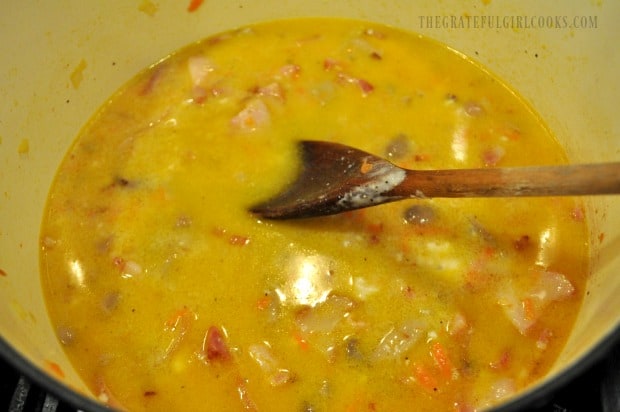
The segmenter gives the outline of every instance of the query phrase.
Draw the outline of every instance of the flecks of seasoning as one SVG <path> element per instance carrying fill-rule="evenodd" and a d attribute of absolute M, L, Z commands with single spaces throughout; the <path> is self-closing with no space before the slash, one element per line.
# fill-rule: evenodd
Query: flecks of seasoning
<path fill-rule="evenodd" d="M 405 297 L 410 299 L 415 297 L 416 294 L 415 293 L 413 289 L 410 285 L 407 285 L 401 288 L 402 292 Z"/>
<path fill-rule="evenodd" d="M 175 227 L 179 228 L 183 228 L 190 227 L 192 224 L 192 220 L 189 216 L 185 215 L 180 215 L 177 219 L 175 223 Z"/>
<path fill-rule="evenodd" d="M 583 222 L 585 218 L 585 214 L 584 210 L 581 206 L 577 206 L 571 210 L 571 218 L 576 221 L 579 222 Z"/>
<path fill-rule="evenodd" d="M 520 139 L 522 134 L 521 130 L 516 127 L 512 126 L 507 126 L 501 130 L 501 138 L 509 140 L 516 141 Z"/>
<path fill-rule="evenodd" d="M 500 146 L 495 146 L 490 148 L 489 148 L 482 152 L 481 156 L 481 160 L 482 160 L 485 166 L 490 167 L 496 166 L 504 157 L 506 153 L 505 149 Z"/>
<path fill-rule="evenodd" d="M 157 392 L 153 390 L 148 390 L 143 393 L 143 395 L 146 397 L 151 397 L 157 395 Z"/>
<path fill-rule="evenodd" d="M 70 74 L 70 81 L 74 89 L 78 89 L 84 77 L 84 70 L 86 69 L 87 65 L 86 60 L 82 59 Z"/>
<path fill-rule="evenodd" d="M 195 12 L 204 2 L 204 0 L 190 0 L 190 2 L 187 9 L 188 12 Z"/>
<path fill-rule="evenodd" d="M 371 83 L 364 79 L 358 79 L 358 84 L 363 93 L 366 94 L 372 92 L 374 89 L 374 87 Z"/>
<path fill-rule="evenodd" d="M 22 139 L 19 145 L 18 146 L 17 151 L 19 155 L 24 155 L 28 154 L 30 149 L 29 140 L 27 139 Z"/>
<path fill-rule="evenodd" d="M 112 259 L 112 264 L 121 270 L 123 269 L 125 265 L 125 260 L 121 257 L 117 256 Z"/>
<path fill-rule="evenodd" d="M 214 227 L 212 230 L 212 234 L 217 237 L 222 237 L 227 232 L 226 229 L 225 229 L 221 227 Z"/>
<path fill-rule="evenodd" d="M 52 361 L 46 360 L 45 362 L 48 369 L 51 372 L 57 377 L 61 379 L 64 379 L 65 375 L 63 371 L 60 366 L 56 363 Z"/>
<path fill-rule="evenodd" d="M 130 181 L 126 179 L 121 177 L 117 177 L 114 182 L 116 185 L 124 187 L 128 186 L 130 183 Z"/>
<path fill-rule="evenodd" d="M 341 63 L 331 58 L 328 58 L 323 61 L 323 69 L 327 71 L 333 70 L 338 71 L 344 70 Z"/>
<path fill-rule="evenodd" d="M 137 184 L 138 182 L 123 177 L 117 176 L 115 176 L 109 185 L 103 188 L 105 190 L 116 188 L 134 188 Z"/>
<path fill-rule="evenodd" d="M 520 237 L 520 238 L 513 242 L 513 246 L 515 250 L 520 251 L 521 251 L 529 247 L 530 243 L 530 238 L 528 235 L 524 235 Z"/>
<path fill-rule="evenodd" d="M 447 93 L 445 97 L 446 102 L 455 102 L 459 99 L 458 98 L 455 94 L 451 93 Z"/>
<path fill-rule="evenodd" d="M 228 236 L 228 243 L 235 246 L 244 246 L 250 243 L 250 239 L 246 236 L 236 234 L 232 234 Z M 217 237 L 223 237 L 227 234 L 227 230 L 223 228 L 219 227 L 215 227 L 212 231 L 213 235 Z"/>
<path fill-rule="evenodd" d="M 158 6 L 156 4 L 149 0 L 142 0 L 139 6 L 138 5 L 138 10 L 152 17 L 156 14 L 158 10 Z"/>
<path fill-rule="evenodd" d="M 499 356 L 496 360 L 490 362 L 489 365 L 492 369 L 497 370 L 505 370 L 510 367 L 510 366 L 512 359 L 511 352 L 508 350 L 504 350 Z"/>
<path fill-rule="evenodd" d="M 599 243 L 602 243 L 603 242 L 605 237 L 605 233 L 603 232 L 601 232 L 598 236 Z"/>
<path fill-rule="evenodd" d="M 0 277 L 4 277 L 8 276 L 6 272 L 7 271 L 5 271 L 2 269 L 0 269 Z"/>
<path fill-rule="evenodd" d="M 229 243 L 232 245 L 239 246 L 244 246 L 250 243 L 250 239 L 247 237 L 239 235 L 231 235 L 229 239 Z"/>
<path fill-rule="evenodd" d="M 134 182 L 130 181 L 127 179 L 120 177 L 115 177 L 110 184 L 107 185 L 102 188 L 103 192 L 104 191 L 110 190 L 116 188 L 126 188 L 132 186 Z"/>

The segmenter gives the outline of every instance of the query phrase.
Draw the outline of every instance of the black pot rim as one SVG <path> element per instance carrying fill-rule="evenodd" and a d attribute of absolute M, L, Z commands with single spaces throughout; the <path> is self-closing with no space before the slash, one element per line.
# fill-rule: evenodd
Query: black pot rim
<path fill-rule="evenodd" d="M 506 403 L 490 409 L 496 412 L 505 412 L 522 411 L 544 404 L 555 392 L 580 376 L 611 352 L 614 347 L 620 343 L 620 324 L 592 347 L 590 351 L 564 370 L 555 378 L 529 391 L 510 400 Z M 113 410 L 91 398 L 75 391 L 61 381 L 42 371 L 9 344 L 4 338 L 0 335 L 0 354 L 7 362 L 37 385 L 73 407 L 82 411 L 93 412 L 109 412 Z"/>

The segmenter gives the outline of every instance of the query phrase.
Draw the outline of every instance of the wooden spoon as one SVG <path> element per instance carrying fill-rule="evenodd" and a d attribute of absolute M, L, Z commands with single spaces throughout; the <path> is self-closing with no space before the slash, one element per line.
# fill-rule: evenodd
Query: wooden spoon
<path fill-rule="evenodd" d="M 302 168 L 298 178 L 285 190 L 273 198 L 250 209 L 254 213 L 264 218 L 275 219 L 303 218 L 334 214 L 408 198 L 457 197 L 502 197 L 620 194 L 620 162 L 611 163 L 551 166 L 532 166 L 524 167 L 438 170 L 409 170 L 398 167 L 386 160 L 366 152 L 342 144 L 320 141 L 301 141 Z"/>

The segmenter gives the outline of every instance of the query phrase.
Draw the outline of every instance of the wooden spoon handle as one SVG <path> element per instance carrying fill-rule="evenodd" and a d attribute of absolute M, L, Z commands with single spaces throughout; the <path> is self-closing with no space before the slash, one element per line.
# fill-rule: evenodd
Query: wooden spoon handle
<path fill-rule="evenodd" d="M 495 197 L 585 195 L 608 194 L 620 193 L 620 161 L 615 163 L 504 168 L 436 170 L 408 170 L 405 180 L 390 193 L 396 196 L 411 197 Z"/>

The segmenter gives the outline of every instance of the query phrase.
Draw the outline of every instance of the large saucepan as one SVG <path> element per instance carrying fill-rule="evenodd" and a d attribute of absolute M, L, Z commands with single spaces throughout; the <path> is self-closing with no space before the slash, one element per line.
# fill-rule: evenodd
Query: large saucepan
<path fill-rule="evenodd" d="M 0 212 L 0 353 L 28 376 L 85 410 L 96 409 L 98 404 L 74 372 L 57 341 L 47 315 L 38 278 L 39 227 L 49 185 L 64 154 L 83 124 L 105 99 L 136 72 L 183 45 L 219 31 L 262 20 L 302 16 L 337 16 L 372 20 L 413 30 L 437 39 L 483 63 L 519 91 L 532 103 L 567 149 L 572 162 L 620 160 L 620 117 L 617 110 L 620 93 L 620 55 L 615 45 L 620 37 L 620 1 L 597 0 L 554 3 L 531 0 L 510 3 L 488 0 L 470 2 L 390 0 L 376 1 L 320 0 L 206 1 L 193 13 L 187 11 L 190 0 L 27 1 L 5 0 L 0 6 Z M 543 383 L 506 406 L 512 410 L 564 383 L 602 354 L 620 334 L 620 196 L 587 199 L 592 255 L 592 267 L 587 294 L 573 333 L 553 370 Z M 65 372 L 62 380 L 53 372 L 55 363 Z"/>

